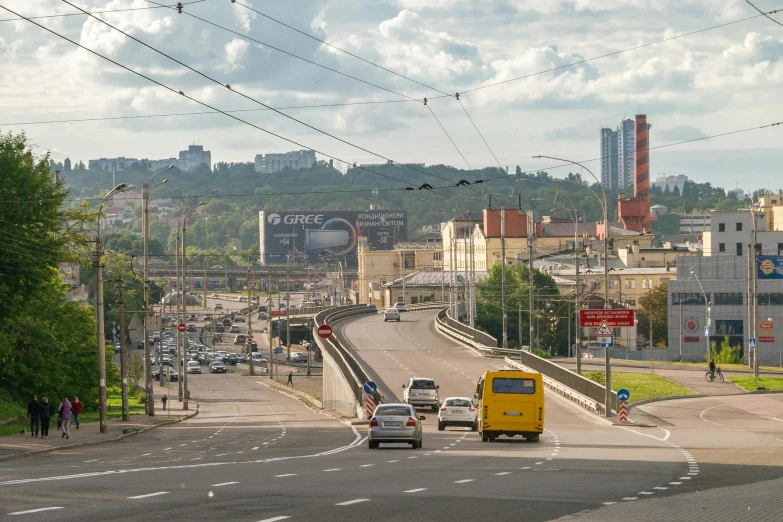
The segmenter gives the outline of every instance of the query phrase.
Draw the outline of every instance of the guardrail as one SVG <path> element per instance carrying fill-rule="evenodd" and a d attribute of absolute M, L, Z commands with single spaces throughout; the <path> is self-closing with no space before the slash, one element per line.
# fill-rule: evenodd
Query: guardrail
<path fill-rule="evenodd" d="M 599 413 L 604 410 L 605 387 L 578 374 L 525 350 L 516 350 L 497 348 L 497 340 L 489 335 L 471 328 L 455 321 L 447 314 L 447 308 L 437 314 L 435 321 L 436 329 L 443 334 L 458 340 L 470 346 L 483 355 L 489 357 L 505 356 L 507 361 L 511 360 L 542 374 L 558 384 L 558 393 L 567 397 L 573 397 L 574 401 L 581 404 L 592 411 Z M 616 392 L 612 392 L 612 409 L 616 411 L 619 404 L 617 399 Z M 490 339 L 493 345 L 488 346 L 478 340 L 483 337 L 477 334 L 482 334 Z M 515 358 L 509 360 L 508 355 Z"/>

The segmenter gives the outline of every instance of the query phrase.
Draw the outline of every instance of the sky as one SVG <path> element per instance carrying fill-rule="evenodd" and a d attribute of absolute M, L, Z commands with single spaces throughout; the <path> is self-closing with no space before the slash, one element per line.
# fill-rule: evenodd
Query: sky
<path fill-rule="evenodd" d="M 25 131 L 38 152 L 50 151 L 54 159 L 87 160 L 100 157 L 169 158 L 196 142 L 212 152 L 213 162 L 250 162 L 257 154 L 301 149 L 284 138 L 351 163 L 383 163 L 381 156 L 401 162 L 454 165 L 458 168 L 519 165 L 524 171 L 549 168 L 558 163 L 532 157 L 545 154 L 582 162 L 600 177 L 600 128 L 617 127 L 622 119 L 643 112 L 651 125 L 650 176 L 685 174 L 694 181 L 747 190 L 783 188 L 780 182 L 782 125 L 680 145 L 676 142 L 758 127 L 783 120 L 779 105 L 783 75 L 783 27 L 762 16 L 756 11 L 744 0 L 294 0 L 283 2 L 255 0 L 207 0 L 185 5 L 183 15 L 146 0 L 67 0 L 88 11 L 135 9 L 95 15 L 218 82 L 207 79 L 58 0 L 0 0 L 0 4 L 26 17 L 68 14 L 75 16 L 40 18 L 36 22 L 118 63 L 112 64 L 30 23 L 0 10 L 0 133 Z M 221 114 L 36 124 L 30 122 L 136 116 L 210 111 L 179 92 L 222 110 L 242 110 L 234 115 L 277 136 Z M 569 64 L 721 24 L 728 24 L 701 33 L 573 65 Z M 753 3 L 764 12 L 783 7 L 772 0 L 757 0 Z M 299 122 L 264 108 L 260 103 L 273 107 L 329 106 L 281 110 Z M 168 86 L 169 90 L 122 68 L 119 64 Z M 307 34 L 363 58 L 366 62 L 311 38 Z M 552 170 L 556 177 L 570 169 Z"/>

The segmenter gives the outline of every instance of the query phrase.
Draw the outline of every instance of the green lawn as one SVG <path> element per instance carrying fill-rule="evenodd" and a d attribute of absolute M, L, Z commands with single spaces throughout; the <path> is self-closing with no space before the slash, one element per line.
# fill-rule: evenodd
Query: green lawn
<path fill-rule="evenodd" d="M 660 367 L 681 368 L 691 370 L 706 370 L 708 366 L 706 362 L 683 362 L 669 361 L 665 362 L 659 361 L 655 361 L 655 366 Z M 747 364 L 717 364 L 724 371 L 751 371 Z M 613 359 L 627 366 L 635 366 L 649 368 L 651 362 L 643 360 L 639 361 L 627 360 Z M 760 371 L 769 372 L 783 373 L 783 368 L 775 366 L 760 366 Z"/>
<path fill-rule="evenodd" d="M 630 393 L 630 398 L 629 403 L 650 399 L 686 395 L 692 395 L 696 393 L 692 390 L 658 375 L 646 373 L 612 372 L 612 389 L 616 391 L 622 388 L 628 389 Z M 583 372 L 583 376 L 605 385 L 605 372 Z"/>
<path fill-rule="evenodd" d="M 29 429 L 30 423 L 26 416 L 26 407 L 7 400 L 4 396 L 0 396 L 0 436 L 17 435 L 24 428 Z M 121 389 L 117 387 L 109 387 L 107 391 L 107 415 L 108 419 L 120 418 L 122 414 L 121 407 Z M 131 415 L 144 414 L 143 389 L 140 394 L 129 394 L 129 411 Z M 80 419 L 81 423 L 95 422 L 99 421 L 99 412 L 83 412 Z M 52 430 L 56 425 L 56 415 L 52 420 Z"/>
<path fill-rule="evenodd" d="M 772 390 L 774 391 L 779 390 L 783 390 L 783 377 L 758 377 L 758 383 L 759 389 Z M 738 376 L 736 377 L 729 377 L 728 380 L 738 385 L 747 391 L 756 391 L 756 379 L 752 376 Z"/>

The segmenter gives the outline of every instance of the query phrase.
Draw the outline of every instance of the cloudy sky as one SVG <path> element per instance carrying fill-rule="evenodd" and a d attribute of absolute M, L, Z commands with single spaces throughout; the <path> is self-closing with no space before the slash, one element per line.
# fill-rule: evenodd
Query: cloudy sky
<path fill-rule="evenodd" d="M 204 20 L 163 8 L 123 11 L 97 15 L 122 30 L 232 88 L 234 92 L 208 80 L 85 15 L 41 18 L 35 21 L 119 63 L 222 110 L 244 110 L 236 115 L 258 126 L 350 162 L 382 162 L 378 158 L 262 108 L 254 99 L 273 107 L 332 105 L 328 107 L 285 109 L 287 114 L 357 145 L 399 161 L 479 167 L 497 164 L 456 99 L 440 94 L 461 92 L 460 100 L 502 165 L 527 169 L 550 167 L 553 162 L 531 159 L 536 153 L 589 161 L 599 155 L 599 131 L 641 111 L 652 125 L 651 147 L 783 121 L 779 108 L 783 73 L 783 28 L 763 17 L 732 23 L 759 14 L 743 0 L 293 0 L 282 2 L 255 0 L 205 0 L 185 6 L 185 11 Z M 211 150 L 213 161 L 252 161 L 255 154 L 296 150 L 296 146 L 220 114 L 23 125 L 11 123 L 201 112 L 208 109 L 103 60 L 42 29 L 0 10 L 0 121 L 0 132 L 24 130 L 36 145 L 59 159 L 85 160 L 101 157 L 167 158 L 195 142 Z M 651 151 L 651 175 L 681 174 L 730 188 L 780 188 L 782 126 Z M 28 17 L 80 13 L 60 0 L 0 0 L 0 4 Z M 728 23 L 732 24 L 694 35 L 497 85 L 493 84 L 692 31 Z M 140 0 L 68 0 L 90 11 L 153 7 L 155 2 Z M 240 3 L 410 79 L 381 70 L 253 12 Z M 367 82 L 355 80 L 280 52 L 273 47 Z M 781 6 L 772 0 L 754 1 L 765 12 Z M 432 114 L 437 116 L 466 159 L 461 157 Z M 418 100 L 429 98 L 429 109 Z"/>

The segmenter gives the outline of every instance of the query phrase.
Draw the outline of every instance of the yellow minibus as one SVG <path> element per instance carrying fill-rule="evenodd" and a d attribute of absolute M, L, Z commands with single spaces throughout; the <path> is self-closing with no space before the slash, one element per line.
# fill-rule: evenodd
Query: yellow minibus
<path fill-rule="evenodd" d="M 537 442 L 544 429 L 544 389 L 542 375 L 536 372 L 526 372 L 513 370 L 485 372 L 477 383 L 474 397 L 479 411 L 478 428 L 483 441 L 493 441 L 500 435 L 512 437 L 516 435 L 523 436 L 529 442 Z"/>

